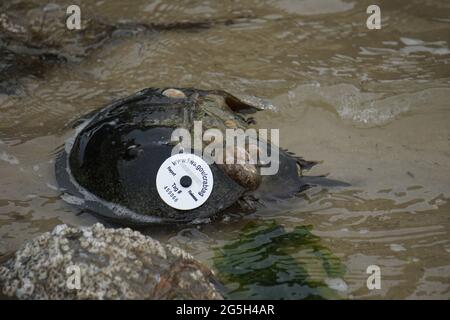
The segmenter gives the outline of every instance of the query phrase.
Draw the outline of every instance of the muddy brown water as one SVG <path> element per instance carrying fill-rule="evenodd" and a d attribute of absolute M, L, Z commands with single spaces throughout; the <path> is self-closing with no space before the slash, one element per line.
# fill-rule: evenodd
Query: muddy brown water
<path fill-rule="evenodd" d="M 95 217 L 79 212 L 62 201 L 55 182 L 53 164 L 55 152 L 73 132 L 68 124 L 80 116 L 113 100 L 149 86 L 189 86 L 207 89 L 220 88 L 234 93 L 258 96 L 270 102 L 277 110 L 258 113 L 256 117 L 260 128 L 280 128 L 280 145 L 306 158 L 324 161 L 308 174 L 328 174 L 333 178 L 349 182 L 352 187 L 336 190 L 310 189 L 300 197 L 246 216 L 227 216 L 214 223 L 183 228 L 155 228 L 145 231 L 158 239 L 180 245 L 206 264 L 213 265 L 214 250 L 237 237 L 248 221 L 275 221 L 287 229 L 312 224 L 314 233 L 346 265 L 347 271 L 337 286 L 343 298 L 374 298 L 393 299 L 416 298 L 450 299 L 450 50 L 450 4 L 446 1 L 381 1 L 382 30 L 368 30 L 365 24 L 368 1 L 320 0 L 238 1 L 135 1 L 125 6 L 121 0 L 106 1 L 72 1 L 81 5 L 82 14 L 112 22 L 166 23 L 181 21 L 219 21 L 199 30 L 170 30 L 124 36 L 107 41 L 84 57 L 48 69 L 41 77 L 25 76 L 20 79 L 21 91 L 17 94 L 0 96 L 0 255 L 15 250 L 25 241 L 51 229 L 58 224 L 89 225 L 97 221 Z M 6 1 L 1 10 L 13 10 L 27 20 L 48 5 L 48 1 Z M 377 265 L 381 268 L 382 285 L 380 290 L 369 290 L 366 285 L 368 265 Z M 58 7 L 46 7 L 64 11 L 69 2 L 61 1 Z"/>

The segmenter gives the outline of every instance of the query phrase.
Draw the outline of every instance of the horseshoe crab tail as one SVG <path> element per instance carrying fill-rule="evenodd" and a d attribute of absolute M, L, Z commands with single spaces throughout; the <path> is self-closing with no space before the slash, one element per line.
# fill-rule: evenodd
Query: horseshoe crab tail
<path fill-rule="evenodd" d="M 300 168 L 301 173 L 302 172 L 305 170 L 309 170 L 316 165 L 320 163 L 319 161 L 310 161 L 306 160 L 301 157 L 295 157 L 297 164 Z"/>
<path fill-rule="evenodd" d="M 286 149 L 280 149 L 282 148 L 279 149 L 285 152 L 285 153 L 295 160 L 300 170 L 300 175 L 303 171 L 307 171 L 309 170 L 316 165 L 321 163 L 321 161 L 316 161 L 306 160 L 302 157 L 298 156 L 294 153 Z"/>
<path fill-rule="evenodd" d="M 326 176 L 300 176 L 299 180 L 301 184 L 301 190 L 299 191 L 302 191 L 309 188 L 317 186 L 322 187 L 331 187 L 329 188 L 336 187 L 347 187 L 351 185 L 348 183 L 337 180 L 331 179 L 326 178 Z"/>

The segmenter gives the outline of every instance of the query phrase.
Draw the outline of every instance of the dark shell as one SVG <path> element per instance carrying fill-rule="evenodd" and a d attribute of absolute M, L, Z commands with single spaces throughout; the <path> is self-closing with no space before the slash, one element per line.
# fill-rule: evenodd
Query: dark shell
<path fill-rule="evenodd" d="M 246 129 L 248 123 L 242 114 L 258 111 L 257 107 L 249 104 L 223 91 L 208 91 L 192 89 L 172 89 L 167 97 L 164 93 L 166 89 L 148 88 L 126 98 L 119 100 L 100 110 L 90 114 L 78 128 L 74 140 L 67 142 L 65 150 L 58 156 L 56 164 L 56 177 L 66 201 L 121 224 L 134 225 L 144 225 L 162 223 L 178 223 L 201 222 L 234 205 L 253 210 L 260 204 L 290 197 L 314 184 L 332 185 L 339 184 L 321 177 L 301 177 L 301 169 L 307 169 L 316 163 L 303 160 L 284 150 L 279 149 L 279 170 L 277 174 L 269 176 L 261 176 L 255 172 L 245 171 L 244 167 L 229 167 L 213 163 L 210 167 L 214 177 L 214 185 L 211 195 L 205 203 L 196 209 L 185 211 L 178 210 L 169 206 L 160 199 L 156 186 L 156 175 L 161 165 L 171 154 L 173 145 L 170 141 L 172 130 L 182 127 L 192 131 L 194 120 L 202 120 L 203 127 L 223 130 L 230 126 Z M 277 147 L 268 143 L 268 149 Z"/>
<path fill-rule="evenodd" d="M 61 153 L 58 157 L 56 165 L 56 175 L 58 183 L 62 190 L 67 193 L 66 200 L 122 224 L 183 223 L 208 218 L 232 205 L 241 197 L 245 190 L 230 178 L 214 164 L 210 166 L 214 177 L 214 188 L 208 200 L 201 207 L 188 211 L 176 210 L 163 202 L 158 195 L 155 182 L 157 171 L 161 165 L 171 154 L 170 136 L 176 125 L 181 125 L 186 116 L 190 118 L 189 109 L 194 107 L 191 97 L 195 92 L 197 96 L 203 92 L 186 89 L 187 99 L 172 99 L 162 95 L 163 89 L 147 89 L 125 99 L 118 101 L 96 113 L 76 135 L 72 148 Z M 167 125 L 167 119 L 173 119 L 173 127 Z M 163 121 L 166 125 L 160 126 Z"/>

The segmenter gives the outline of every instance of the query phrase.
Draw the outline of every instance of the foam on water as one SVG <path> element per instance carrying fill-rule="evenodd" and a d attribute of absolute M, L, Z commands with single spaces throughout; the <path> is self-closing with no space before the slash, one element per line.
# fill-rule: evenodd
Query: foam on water
<path fill-rule="evenodd" d="M 415 39 L 403 37 L 401 37 L 400 40 L 405 46 L 405 47 L 401 49 L 400 48 L 401 52 L 408 54 L 422 52 L 426 52 L 437 55 L 443 55 L 450 54 L 450 50 L 448 48 L 446 41 L 425 42 L 425 41 L 419 39 Z"/>
<path fill-rule="evenodd" d="M 333 289 L 337 291 L 344 292 L 348 290 L 348 286 L 344 281 L 342 278 L 327 278 L 323 281 L 329 286 L 329 288 Z"/>
<path fill-rule="evenodd" d="M 14 156 L 9 154 L 4 151 L 3 151 L 1 152 L 0 153 L 0 160 L 4 161 L 12 165 L 16 165 L 19 164 L 19 160 Z"/>
<path fill-rule="evenodd" d="M 280 8 L 289 12 L 293 12 L 300 15 L 312 15 L 343 12 L 350 10 L 354 7 L 355 3 L 354 2 L 350 2 L 338 0 L 305 0 L 301 1 L 295 0 L 280 0 L 276 2 L 276 6 Z"/>
<path fill-rule="evenodd" d="M 450 89 L 427 89 L 410 93 L 404 93 L 396 94 L 365 92 L 355 86 L 347 84 L 340 84 L 331 86 L 303 85 L 289 91 L 287 95 L 279 96 L 274 99 L 277 105 L 288 105 L 295 109 L 299 109 L 311 107 L 311 102 L 314 101 L 313 107 L 322 107 L 328 110 L 336 112 L 342 120 L 349 121 L 356 126 L 371 127 L 386 125 L 395 119 L 407 113 L 422 110 L 426 105 L 433 104 L 438 105 L 443 98 L 450 93 Z"/>

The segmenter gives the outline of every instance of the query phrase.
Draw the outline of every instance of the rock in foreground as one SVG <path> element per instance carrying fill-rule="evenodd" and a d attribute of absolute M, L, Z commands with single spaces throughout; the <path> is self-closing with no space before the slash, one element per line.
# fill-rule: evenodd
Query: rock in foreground
<path fill-rule="evenodd" d="M 221 299 L 222 295 L 215 288 L 216 281 L 211 271 L 181 249 L 168 245 L 164 245 L 131 229 L 109 229 L 100 224 L 86 228 L 73 228 L 66 225 L 59 225 L 51 232 L 46 233 L 27 243 L 8 260 L 0 266 L 0 295 L 22 299 Z M 77 284 L 77 273 L 80 277 Z"/>

